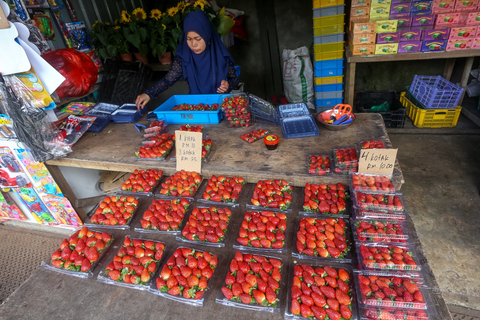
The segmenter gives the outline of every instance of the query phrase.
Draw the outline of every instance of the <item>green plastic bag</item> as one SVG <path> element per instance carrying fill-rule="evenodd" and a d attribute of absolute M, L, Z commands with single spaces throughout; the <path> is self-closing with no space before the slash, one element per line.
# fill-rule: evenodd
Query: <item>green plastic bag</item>
<path fill-rule="evenodd" d="M 222 36 L 228 34 L 235 23 L 235 21 L 231 18 L 230 17 L 225 15 L 225 7 L 223 7 L 220 11 L 218 15 L 219 20 L 219 24 L 217 28 L 217 32 Z"/>
<path fill-rule="evenodd" d="M 388 102 L 386 101 L 382 103 L 382 104 L 374 106 L 371 107 L 371 111 L 374 112 L 384 112 L 388 110 L 389 110 L 390 106 Z"/>

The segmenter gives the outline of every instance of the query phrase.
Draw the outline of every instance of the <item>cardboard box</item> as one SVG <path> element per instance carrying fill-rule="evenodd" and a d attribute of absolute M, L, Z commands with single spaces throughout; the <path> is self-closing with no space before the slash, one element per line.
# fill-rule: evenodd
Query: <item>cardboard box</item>
<path fill-rule="evenodd" d="M 480 38 L 474 38 L 472 41 L 471 49 L 480 49 Z"/>
<path fill-rule="evenodd" d="M 394 54 L 398 53 L 398 48 L 399 44 L 397 43 L 387 43 L 385 44 L 376 44 L 375 47 L 375 54 L 383 55 L 388 54 Z"/>
<path fill-rule="evenodd" d="M 472 25 L 479 25 L 480 23 L 480 11 L 476 11 L 478 12 L 470 12 L 468 15 L 466 23 L 467 26 Z"/>
<path fill-rule="evenodd" d="M 351 44 L 350 43 L 349 48 L 353 55 L 374 55 L 375 53 L 375 44 L 359 44 L 357 45 Z"/>
<path fill-rule="evenodd" d="M 389 6 L 392 2 L 392 0 L 371 0 L 371 4 L 372 6 L 375 5 L 387 5 Z"/>
<path fill-rule="evenodd" d="M 359 6 L 355 7 L 352 7 L 350 13 L 350 17 L 353 18 L 368 18 L 370 15 L 370 6 Z"/>
<path fill-rule="evenodd" d="M 396 13 L 392 11 L 391 10 L 389 17 L 389 19 L 396 19 L 403 18 L 407 18 L 411 17 L 410 14 L 411 13 Z"/>
<path fill-rule="evenodd" d="M 477 32 L 477 26 L 466 26 L 464 27 L 451 28 L 450 31 L 449 40 L 454 39 L 462 40 L 463 39 L 471 38 L 474 39 Z"/>
<path fill-rule="evenodd" d="M 430 15 L 432 11 L 433 1 L 434 0 L 414 0 L 411 7 L 410 12 L 412 16 L 417 15 L 426 15 L 424 14 Z"/>
<path fill-rule="evenodd" d="M 391 6 L 390 13 L 393 14 L 410 14 L 411 4 L 410 2 L 404 2 L 402 3 L 392 3 Z"/>
<path fill-rule="evenodd" d="M 376 25 L 375 30 L 376 33 L 381 33 L 396 32 L 397 30 L 397 28 L 398 20 L 379 20 L 381 21 L 376 21 Z"/>
<path fill-rule="evenodd" d="M 443 26 L 447 27 L 451 27 L 453 25 L 461 24 L 462 18 L 463 17 L 461 13 L 457 12 L 455 13 L 447 13 L 437 14 L 436 19 L 435 26 L 439 26 L 443 27 Z"/>
<path fill-rule="evenodd" d="M 423 31 L 428 30 L 433 30 L 434 28 L 434 26 L 413 26 L 409 29 L 414 30 L 425 30 Z"/>
<path fill-rule="evenodd" d="M 464 11 L 471 12 L 475 10 L 479 3 L 479 0 L 456 0 L 455 5 L 455 11 Z"/>
<path fill-rule="evenodd" d="M 398 43 L 399 41 L 400 36 L 400 32 L 395 32 L 391 33 L 386 33 L 378 34 L 377 37 L 377 44 L 392 43 Z"/>
<path fill-rule="evenodd" d="M 399 45 L 398 49 L 398 53 L 408 53 L 421 52 L 422 44 L 422 42 L 420 41 L 412 41 L 408 42 L 400 42 Z"/>
<path fill-rule="evenodd" d="M 432 12 L 433 14 L 444 13 L 452 12 L 455 6 L 455 0 L 434 0 L 433 3 L 432 8 Z"/>
<path fill-rule="evenodd" d="M 423 39 L 424 41 L 441 40 L 448 40 L 450 32 L 450 30 L 449 28 L 445 28 L 443 29 L 438 29 L 428 30 L 423 32 Z"/>
<path fill-rule="evenodd" d="M 477 26 L 477 31 L 475 35 L 475 38 L 478 39 L 480 38 L 480 28 L 478 27 Z"/>
<path fill-rule="evenodd" d="M 364 33 L 375 33 L 376 22 L 358 22 L 352 21 L 351 24 L 351 32 L 355 34 Z"/>
<path fill-rule="evenodd" d="M 438 52 L 445 51 L 446 49 L 447 40 L 435 40 L 433 41 L 422 41 L 422 52 Z"/>
<path fill-rule="evenodd" d="M 421 41 L 423 32 L 422 30 L 406 30 L 400 32 L 400 36 L 399 40 L 400 42 L 404 42 Z"/>
<path fill-rule="evenodd" d="M 435 15 L 419 15 L 421 16 L 416 16 L 412 17 L 412 27 L 421 26 L 433 26 L 435 21 Z"/>
<path fill-rule="evenodd" d="M 410 28 L 411 26 L 412 21 L 412 17 L 406 17 L 402 18 L 398 18 L 395 20 L 399 21 L 397 23 L 397 28 Z"/>
<path fill-rule="evenodd" d="M 351 7 L 366 6 L 370 6 L 371 2 L 371 0 L 352 0 L 351 5 Z"/>
<path fill-rule="evenodd" d="M 370 17 L 381 16 L 385 16 L 385 15 L 389 16 L 390 12 L 390 4 L 379 4 L 373 5 L 373 3 L 370 7 Z"/>
<path fill-rule="evenodd" d="M 446 50 L 447 51 L 463 50 L 470 49 L 472 45 L 473 39 L 474 38 L 468 38 L 464 39 L 449 39 L 447 43 Z"/>
<path fill-rule="evenodd" d="M 351 33 L 350 36 L 350 40 L 354 45 L 359 44 L 375 44 L 376 42 L 376 34 L 374 33 Z"/>

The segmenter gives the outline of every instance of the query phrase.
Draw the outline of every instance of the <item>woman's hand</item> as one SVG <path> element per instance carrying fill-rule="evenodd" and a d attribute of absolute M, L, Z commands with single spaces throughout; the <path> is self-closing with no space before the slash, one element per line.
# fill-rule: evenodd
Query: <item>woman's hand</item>
<path fill-rule="evenodd" d="M 135 103 L 137 107 L 138 110 L 143 109 L 150 100 L 150 97 L 146 94 L 144 93 L 137 96 Z"/>
<path fill-rule="evenodd" d="M 222 80 L 221 83 L 220 87 L 217 89 L 217 93 L 223 93 L 227 91 L 229 87 L 229 85 L 227 81 L 226 80 Z"/>

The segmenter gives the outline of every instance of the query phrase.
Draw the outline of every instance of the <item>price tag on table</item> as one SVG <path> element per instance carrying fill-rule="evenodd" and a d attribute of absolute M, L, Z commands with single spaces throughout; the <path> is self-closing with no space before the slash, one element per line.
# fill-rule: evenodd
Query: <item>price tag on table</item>
<path fill-rule="evenodd" d="M 360 154 L 358 172 L 361 173 L 366 173 L 384 175 L 392 175 L 394 167 L 396 157 L 398 149 L 362 149 Z"/>
<path fill-rule="evenodd" d="M 200 174 L 201 172 L 202 150 L 202 142 L 203 134 L 200 132 L 193 132 L 177 130 L 175 132 L 176 160 L 176 170 L 194 171 Z"/>

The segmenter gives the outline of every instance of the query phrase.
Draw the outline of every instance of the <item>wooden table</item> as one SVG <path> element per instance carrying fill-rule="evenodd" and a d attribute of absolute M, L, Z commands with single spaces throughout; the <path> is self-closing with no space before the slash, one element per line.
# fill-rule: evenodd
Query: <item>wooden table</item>
<path fill-rule="evenodd" d="M 424 60 L 437 59 L 447 59 L 443 74 L 443 78 L 450 80 L 455 63 L 456 58 L 467 58 L 467 60 L 462 75 L 460 86 L 465 90 L 475 57 L 480 56 L 480 50 L 462 50 L 443 52 L 415 53 L 382 55 L 366 56 L 351 55 L 353 54 L 347 47 L 346 52 L 346 60 L 345 95 L 345 103 L 349 104 L 353 106 L 354 100 L 355 79 L 356 67 L 356 63 L 371 63 L 376 62 L 399 61 Z M 460 105 L 463 99 L 463 98 L 463 94 L 459 103 Z"/>
<path fill-rule="evenodd" d="M 251 144 L 245 142 L 238 136 L 259 126 L 238 128 L 229 128 L 224 120 L 219 125 L 206 125 L 204 132 L 213 141 L 212 150 L 207 162 L 202 165 L 202 175 L 208 179 L 211 175 L 243 176 L 247 182 L 255 183 L 260 179 L 284 179 L 296 186 L 304 186 L 306 182 L 329 183 L 349 183 L 348 175 L 336 174 L 321 177 L 308 174 L 307 167 L 308 156 L 314 154 L 332 154 L 332 150 L 337 147 L 356 146 L 361 140 L 380 139 L 385 140 L 387 147 L 392 147 L 380 114 L 370 113 L 359 113 L 353 125 L 341 131 L 330 131 L 320 126 L 320 136 L 291 139 L 283 139 L 281 128 L 265 125 L 261 126 L 280 136 L 281 140 L 277 149 L 272 151 L 267 150 L 263 142 L 259 141 Z M 95 134 L 87 132 L 73 147 L 73 151 L 63 158 L 49 160 L 46 164 L 63 192 L 76 208 L 83 215 L 81 208 L 75 205 L 76 198 L 57 166 L 63 166 L 112 171 L 131 172 L 139 168 L 155 168 L 163 170 L 165 175 L 170 175 L 176 171 L 176 162 L 169 160 L 171 156 L 165 161 L 155 160 L 141 160 L 133 156 L 138 149 L 142 140 L 142 134 L 137 131 L 133 124 L 115 124 L 111 123 L 100 133 Z M 400 189 L 404 181 L 398 161 L 395 167 L 393 180 L 396 187 Z M 167 131 L 172 132 L 180 125 L 168 125 Z M 146 115 L 139 121 L 146 124 Z"/>

